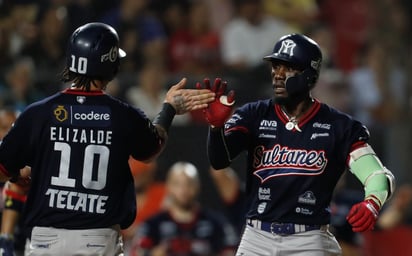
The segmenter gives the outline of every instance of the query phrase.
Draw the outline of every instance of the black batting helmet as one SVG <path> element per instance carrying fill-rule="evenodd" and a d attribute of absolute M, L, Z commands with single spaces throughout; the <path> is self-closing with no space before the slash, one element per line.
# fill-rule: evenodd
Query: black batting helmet
<path fill-rule="evenodd" d="M 322 58 L 322 54 L 320 48 L 316 42 L 310 38 L 304 35 L 300 34 L 290 34 L 282 37 L 277 41 L 274 47 L 272 54 L 264 57 L 263 59 L 273 62 L 279 61 L 289 63 L 295 67 L 303 71 L 306 76 L 304 80 L 307 81 L 307 85 L 311 87 L 315 84 L 319 76 L 321 66 Z"/>
<path fill-rule="evenodd" d="M 114 28 L 106 24 L 98 22 L 92 22 L 79 27 L 72 34 L 68 45 L 67 58 L 67 67 L 69 71 L 77 74 L 84 75 L 92 79 L 105 80 L 109 81 L 113 79 L 118 71 L 119 67 L 119 59 L 127 55 L 123 50 L 119 48 L 119 38 L 117 33 Z"/>

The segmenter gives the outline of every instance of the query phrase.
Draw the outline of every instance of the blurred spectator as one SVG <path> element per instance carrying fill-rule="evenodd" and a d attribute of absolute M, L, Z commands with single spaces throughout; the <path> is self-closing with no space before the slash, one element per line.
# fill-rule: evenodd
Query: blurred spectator
<path fill-rule="evenodd" d="M 314 97 L 329 105 L 334 107 L 339 110 L 348 113 L 352 113 L 351 102 L 351 93 L 349 85 L 346 77 L 343 72 L 337 69 L 331 68 L 324 68 L 320 74 L 319 79 L 316 86 L 313 90 L 312 93 Z"/>
<path fill-rule="evenodd" d="M 222 28 L 224 28 L 227 23 L 233 18 L 234 12 L 234 7 L 233 0 L 207 0 L 206 3 L 208 4 L 210 12 L 209 18 L 211 26 L 211 27 L 214 31 L 221 32 Z"/>
<path fill-rule="evenodd" d="M 134 72 L 140 69 L 146 61 L 157 61 L 163 65 L 165 62 L 167 39 L 165 31 L 161 22 L 154 14 L 150 13 L 148 8 L 149 0 L 121 0 L 119 6 L 111 9 L 100 18 L 100 21 L 112 25 L 118 32 L 120 38 L 122 38 L 121 43 L 121 47 L 129 56 L 122 61 L 122 67 L 119 74 L 121 78 L 121 73 Z"/>
<path fill-rule="evenodd" d="M 401 185 L 396 191 L 391 200 L 385 208 L 380 217 L 377 223 L 377 227 L 380 229 L 391 229 L 399 226 L 406 225 L 412 228 L 412 186 L 406 183 Z"/>
<path fill-rule="evenodd" d="M 321 48 L 322 54 L 322 68 L 333 68 L 341 70 L 334 61 L 336 61 L 335 56 L 336 46 L 336 42 L 334 41 L 334 37 L 333 32 L 330 27 L 326 24 L 319 22 L 305 28 L 304 33 L 318 43 L 319 47 Z"/>
<path fill-rule="evenodd" d="M 144 163 L 136 160 L 131 157 L 129 159 L 129 164 L 134 180 L 134 184 L 136 193 L 137 209 L 137 214 L 134 222 L 129 228 L 122 230 L 122 234 L 124 241 L 125 252 L 129 251 L 130 244 L 132 239 L 136 233 L 142 221 L 143 221 L 160 211 L 164 205 L 164 199 L 166 194 L 165 183 L 155 180 L 155 175 L 157 168 L 157 162 Z"/>
<path fill-rule="evenodd" d="M 354 117 L 363 122 L 374 136 L 370 142 L 374 147 L 376 153 L 382 157 L 388 164 L 388 168 L 393 169 L 397 167 L 395 177 L 402 177 L 405 171 L 403 166 L 397 166 L 403 159 L 402 150 L 408 151 L 406 145 L 402 145 L 406 131 L 396 130 L 397 125 L 404 125 L 404 121 L 402 111 L 402 107 L 407 103 L 406 86 L 406 79 L 405 74 L 402 69 L 390 62 L 387 49 L 382 42 L 374 38 L 361 49 L 359 57 L 359 65 L 350 72 L 348 77 L 351 93 L 351 103 Z M 393 148 L 398 148 L 398 153 L 393 154 Z"/>
<path fill-rule="evenodd" d="M 197 197 L 200 189 L 200 183 L 198 171 L 194 165 L 188 162 L 177 162 L 170 169 L 166 178 L 167 192 L 167 209 L 158 213 L 144 222 L 138 232 L 131 256 L 138 255 L 167 255 L 171 256 L 180 255 L 189 255 L 194 256 L 199 255 L 233 255 L 237 240 L 233 229 L 224 216 L 219 213 L 203 207 L 199 205 Z"/>
<path fill-rule="evenodd" d="M 406 83 L 405 74 L 395 66 L 389 66 L 387 62 L 385 46 L 380 42 L 376 40 L 372 40 L 360 51 L 359 60 L 359 65 L 349 73 L 349 81 L 352 92 L 352 103 L 355 110 L 354 116 L 363 122 L 369 127 L 388 124 L 397 118 L 397 114 L 406 100 L 404 95 Z"/>
<path fill-rule="evenodd" d="M 372 40 L 379 41 L 382 56 L 380 65 L 383 66 L 380 76 L 383 80 L 379 83 L 383 96 L 382 100 L 388 116 L 383 138 L 385 142 L 384 150 L 388 165 L 393 169 L 399 171 L 396 175 L 399 181 L 403 183 L 412 183 L 412 179 L 409 168 L 412 140 L 405 141 L 405 138 L 411 138 L 409 135 L 412 128 L 412 118 L 405 118 L 405 116 L 411 117 L 412 81 L 411 77 L 412 63 L 411 52 L 412 54 L 412 29 L 410 15 L 410 9 L 411 4 L 401 0 L 392 1 L 382 0 L 373 4 L 379 11 L 376 20 L 376 26 L 373 27 L 373 36 Z"/>
<path fill-rule="evenodd" d="M 223 203 L 223 212 L 226 214 L 227 218 L 236 230 L 236 234 L 238 234 L 238 239 L 240 239 L 240 235 L 243 229 L 246 222 L 245 215 L 246 211 L 245 204 L 245 187 L 243 183 L 240 179 L 235 171 L 230 167 L 224 168 L 226 169 L 217 170 L 211 167 L 210 168 L 210 174 L 215 185 L 218 193 Z"/>
<path fill-rule="evenodd" d="M 12 106 L 14 108 L 18 111 L 23 111 L 27 105 L 33 103 L 33 102 L 42 98 L 42 93 L 33 87 L 33 83 L 36 70 L 33 61 L 30 57 L 23 57 L 15 60 L 10 69 L 6 74 L 6 78 L 5 79 L 6 83 L 4 88 L 1 88 L 1 97 L 4 105 Z"/>
<path fill-rule="evenodd" d="M 366 42 L 369 35 L 371 26 L 375 20 L 376 12 L 376 1 L 364 0 L 348 0 L 344 1 L 338 0 L 324 0 L 319 1 L 320 15 L 319 20 L 323 23 L 328 24 L 331 28 L 333 32 L 333 39 L 336 43 L 335 45 L 336 49 L 334 58 L 338 68 L 342 69 L 344 72 L 348 72 L 355 67 L 356 57 L 361 46 Z"/>
<path fill-rule="evenodd" d="M 210 6 L 206 0 L 193 1 L 189 4 L 185 5 L 186 12 L 183 16 L 183 25 L 179 28 L 175 27 L 176 30 L 170 34 L 168 49 L 168 70 L 173 77 L 180 76 L 187 76 L 194 81 L 201 79 L 206 76 L 213 76 L 217 73 L 223 72 L 223 68 L 220 50 L 220 40 L 219 33 L 212 29 L 210 17 L 211 13 Z M 203 114 L 201 110 L 190 112 L 192 122 L 198 124 L 204 124 Z"/>
<path fill-rule="evenodd" d="M 36 23 L 36 36 L 31 42 L 26 44 L 21 50 L 21 54 L 32 57 L 36 68 L 36 73 L 33 77 L 33 84 L 36 89 L 40 89 L 47 94 L 51 94 L 56 92 L 61 89 L 58 85 L 59 81 L 58 75 L 64 66 L 66 44 L 68 36 L 67 31 L 67 8 L 63 6 L 45 6 L 39 14 L 38 20 Z"/>
<path fill-rule="evenodd" d="M 109 10 L 119 5 L 118 1 L 112 1 L 90 0 L 62 0 L 63 3 L 53 3 L 56 5 L 64 6 L 67 8 L 68 22 L 68 26 L 67 31 L 73 31 L 77 28 L 84 24 L 98 20 L 103 15 Z M 56 2 L 55 0 L 51 2 Z M 46 0 L 44 1 L 50 1 Z"/>
<path fill-rule="evenodd" d="M 209 76 L 222 71 L 222 67 L 220 53 L 220 39 L 218 33 L 212 30 L 209 17 L 211 13 L 205 0 L 199 0 L 193 2 L 190 6 L 187 15 L 185 26 L 179 29 L 170 35 L 168 51 L 169 63 L 168 67 L 171 72 L 175 74 L 180 74 L 197 77 Z"/>
<path fill-rule="evenodd" d="M 39 5 L 32 1 L 21 1 L 14 4 L 10 7 L 10 11 L 9 15 L 5 18 L 3 22 L 3 26 L 9 33 L 9 51 L 12 57 L 19 56 L 22 48 L 27 44 L 31 43 L 35 38 L 37 31 L 35 23 L 36 18 L 38 13 Z"/>
<path fill-rule="evenodd" d="M 234 17 L 223 29 L 221 33 L 222 45 L 221 50 L 224 62 L 229 68 L 241 71 L 241 70 L 255 68 L 262 65 L 262 56 L 271 52 L 275 41 L 279 39 L 280 37 L 293 31 L 287 23 L 273 17 L 266 15 L 263 11 L 262 0 L 233 0 L 236 12 Z"/>
<path fill-rule="evenodd" d="M 186 19 L 190 4 L 192 0 L 171 0 L 167 1 L 161 0 L 151 0 L 149 7 L 157 16 L 162 23 L 165 29 L 166 34 L 168 37 L 185 26 L 186 26 L 187 19 Z"/>
<path fill-rule="evenodd" d="M 289 25 L 281 20 L 265 14 L 263 11 L 262 0 L 233 0 L 235 11 L 235 15 L 231 21 L 229 21 L 221 31 L 221 49 L 222 59 L 225 69 L 226 78 L 236 91 L 237 95 L 237 104 L 242 104 L 261 97 L 266 94 L 261 90 L 266 90 L 271 84 L 270 72 L 261 66 L 271 67 L 261 59 L 272 51 L 274 44 L 280 37 L 293 31 Z M 253 91 L 249 90 L 251 86 L 255 87 Z"/>
<path fill-rule="evenodd" d="M 169 36 L 178 30 L 188 25 L 186 17 L 188 12 L 191 5 L 196 4 L 197 0 L 170 0 L 166 1 L 162 0 L 151 0 L 150 8 L 155 11 L 157 15 L 162 21 L 165 27 L 166 31 Z M 224 26 L 228 22 L 232 19 L 233 13 L 233 5 L 232 0 L 199 0 L 207 5 L 208 11 L 208 15 L 207 19 L 211 30 L 219 32 Z"/>
<path fill-rule="evenodd" d="M 291 25 L 294 29 L 300 32 L 304 31 L 306 27 L 310 26 L 316 22 L 319 14 L 319 8 L 316 0 L 263 0 L 264 8 L 267 13 L 272 15 L 283 20 L 287 23 Z"/>
<path fill-rule="evenodd" d="M 138 72 L 137 84 L 128 88 L 125 94 L 126 100 L 132 105 L 136 107 L 140 108 L 145 111 L 146 115 L 153 120 L 162 107 L 163 101 L 167 91 L 166 85 L 168 81 L 168 76 L 164 66 L 156 62 L 154 63 L 150 62 L 145 64 L 139 73 Z M 175 117 L 173 121 L 173 125 L 177 125 L 186 124 L 190 121 L 190 114 L 186 114 L 184 115 L 180 115 Z"/>
<path fill-rule="evenodd" d="M 7 65 L 12 62 L 13 57 L 10 51 L 10 40 L 9 40 L 11 32 L 8 30 L 5 23 L 7 23 L 5 20 L 0 18 L 0 75 L 4 74 L 6 70 Z"/>

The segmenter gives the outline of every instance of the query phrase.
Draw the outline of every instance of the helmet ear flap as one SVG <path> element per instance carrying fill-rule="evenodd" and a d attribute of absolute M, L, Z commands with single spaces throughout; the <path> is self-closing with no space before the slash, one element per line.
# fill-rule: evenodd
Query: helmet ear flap
<path fill-rule="evenodd" d="M 294 76 L 291 76 L 287 78 L 285 83 L 286 87 L 286 89 L 289 95 L 293 95 L 308 92 L 313 88 L 316 83 L 318 77 L 318 73 L 314 70 L 312 69 L 306 69 L 302 72 Z"/>
<path fill-rule="evenodd" d="M 307 69 L 301 74 L 305 74 L 303 75 L 307 78 L 305 78 L 310 89 L 312 89 L 316 83 L 318 79 L 318 72 L 312 69 Z"/>

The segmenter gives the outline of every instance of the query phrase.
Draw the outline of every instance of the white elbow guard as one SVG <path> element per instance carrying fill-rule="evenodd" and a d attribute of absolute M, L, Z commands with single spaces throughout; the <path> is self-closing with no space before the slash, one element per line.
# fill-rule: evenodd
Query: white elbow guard
<path fill-rule="evenodd" d="M 388 199 L 390 199 L 394 192 L 396 187 L 395 178 L 392 172 L 385 167 L 384 166 L 383 172 L 385 175 L 388 181 L 388 189 L 389 187 L 388 194 Z"/>

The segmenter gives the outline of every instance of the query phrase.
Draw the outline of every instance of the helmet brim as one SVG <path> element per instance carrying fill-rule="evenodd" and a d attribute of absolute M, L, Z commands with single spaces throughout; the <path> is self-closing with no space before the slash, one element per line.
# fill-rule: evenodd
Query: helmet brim
<path fill-rule="evenodd" d="M 283 61 L 290 62 L 290 58 L 284 58 L 278 54 L 277 53 L 273 53 L 275 54 L 268 55 L 264 57 L 263 56 L 263 60 L 270 61 L 276 61 L 278 60 Z"/>
<path fill-rule="evenodd" d="M 273 53 L 275 54 L 268 55 L 264 57 L 263 56 L 263 60 L 269 61 L 273 63 L 273 62 L 278 63 L 286 63 L 290 66 L 294 68 L 299 70 L 303 70 L 304 68 L 304 66 L 299 63 L 298 62 L 298 61 L 289 57 L 277 53 Z"/>

